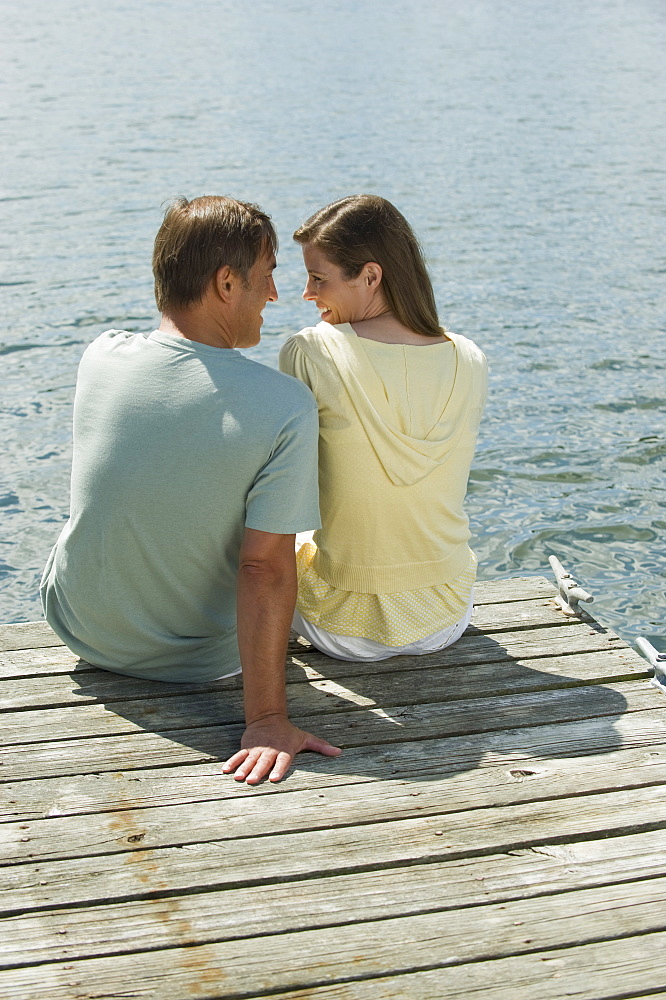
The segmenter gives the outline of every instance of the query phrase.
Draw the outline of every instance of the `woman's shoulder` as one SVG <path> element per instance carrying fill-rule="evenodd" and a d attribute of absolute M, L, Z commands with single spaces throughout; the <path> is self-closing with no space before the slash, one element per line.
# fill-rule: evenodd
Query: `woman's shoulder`
<path fill-rule="evenodd" d="M 286 344 L 301 345 L 316 342 L 321 336 L 316 326 L 308 326 L 291 335 L 286 342 Z"/>
<path fill-rule="evenodd" d="M 324 346 L 323 332 L 316 327 L 306 327 L 286 340 L 280 350 L 278 360 L 278 366 L 281 371 L 294 376 L 306 382 L 312 387 L 319 378 L 319 372 L 327 368 L 327 363 L 330 359 Z"/>
<path fill-rule="evenodd" d="M 315 326 L 306 327 L 289 337 L 280 352 L 293 353 L 301 351 L 313 359 L 326 355 L 325 342 L 336 336 L 340 329 L 323 321 Z"/>
<path fill-rule="evenodd" d="M 340 326 L 333 325 L 323 320 L 314 326 L 309 326 L 304 328 L 290 338 L 292 340 L 302 341 L 308 343 L 316 343 L 320 342 L 324 339 L 335 335 L 349 328 L 347 323 Z"/>
<path fill-rule="evenodd" d="M 305 354 L 309 356 L 311 352 L 308 348 L 313 342 L 312 334 L 315 329 L 311 327 L 306 327 L 297 333 L 293 334 L 285 341 L 280 350 L 279 355 L 280 367 L 284 361 L 289 359 L 294 360 L 301 354 Z"/>
<path fill-rule="evenodd" d="M 446 334 L 454 344 L 458 353 L 464 357 L 470 362 L 482 366 L 487 366 L 487 360 L 485 354 L 477 344 L 469 338 L 460 334 L 454 333 L 447 329 Z"/>

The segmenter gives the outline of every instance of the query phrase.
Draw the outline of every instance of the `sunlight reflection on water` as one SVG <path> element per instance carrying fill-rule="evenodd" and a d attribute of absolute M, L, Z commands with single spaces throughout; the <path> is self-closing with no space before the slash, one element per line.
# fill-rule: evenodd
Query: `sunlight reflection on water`
<path fill-rule="evenodd" d="M 277 277 L 280 301 L 266 310 L 265 337 L 252 356 L 272 365 L 286 336 L 317 318 L 301 300 L 302 264 L 289 234 L 314 207 L 355 190 L 377 191 L 397 202 L 423 238 L 444 324 L 474 339 L 490 358 L 491 394 L 470 485 L 468 506 L 482 578 L 549 572 L 547 557 L 553 551 L 595 596 L 594 613 L 627 637 L 663 629 L 666 512 L 664 442 L 664 273 L 663 132 L 665 103 L 664 15 L 657 1 L 594 0 L 589 5 L 536 3 L 527 19 L 518 0 L 385 5 L 382 19 L 348 0 L 316 13 L 296 0 L 277 5 L 261 0 L 249 7 L 209 0 L 133 0 L 101 9 L 70 0 L 51 5 L 27 0 L 6 4 L 11 51 L 2 52 L 12 102 L 0 123 L 4 155 L 0 279 L 5 324 L 0 339 L 4 486 L 0 487 L 0 621 L 40 618 L 35 584 L 67 511 L 72 396 L 78 360 L 85 345 L 105 328 L 150 329 L 157 323 L 151 292 L 150 252 L 163 201 L 176 194 L 227 193 L 257 201 L 274 215 L 282 240 Z"/>

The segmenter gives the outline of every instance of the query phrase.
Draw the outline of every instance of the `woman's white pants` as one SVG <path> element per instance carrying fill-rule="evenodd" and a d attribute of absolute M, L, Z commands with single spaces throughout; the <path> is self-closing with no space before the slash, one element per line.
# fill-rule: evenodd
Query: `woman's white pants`
<path fill-rule="evenodd" d="M 470 622 L 473 609 L 473 593 L 468 608 L 464 615 L 457 623 L 409 644 L 398 647 L 390 647 L 370 639 L 352 636 L 334 634 L 305 620 L 298 611 L 294 612 L 292 627 L 296 632 L 308 640 L 318 650 L 336 659 L 359 661 L 377 661 L 399 655 L 417 655 L 435 652 L 443 649 L 457 641 L 462 635 Z"/>

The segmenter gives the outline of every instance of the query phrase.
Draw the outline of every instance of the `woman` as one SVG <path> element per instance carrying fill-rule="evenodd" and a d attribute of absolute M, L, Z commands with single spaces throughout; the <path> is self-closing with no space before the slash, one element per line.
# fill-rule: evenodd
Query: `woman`
<path fill-rule="evenodd" d="M 470 536 L 463 501 L 486 391 L 487 367 L 483 354 L 470 340 L 444 330 L 439 324 L 432 287 L 416 237 L 403 215 L 389 202 L 377 196 L 362 195 L 345 198 L 317 212 L 293 236 L 302 247 L 308 278 L 303 298 L 316 304 L 322 321 L 287 340 L 280 354 L 280 369 L 308 384 L 318 401 L 320 420 L 319 474 L 322 527 L 297 553 L 299 590 L 294 628 L 318 649 L 337 658 L 374 661 L 405 653 L 425 653 L 444 648 L 461 636 L 470 620 L 477 559 L 467 544 Z"/>

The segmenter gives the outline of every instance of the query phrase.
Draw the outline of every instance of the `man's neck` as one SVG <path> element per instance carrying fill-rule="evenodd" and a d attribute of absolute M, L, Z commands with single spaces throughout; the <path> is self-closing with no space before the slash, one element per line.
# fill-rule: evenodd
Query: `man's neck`
<path fill-rule="evenodd" d="M 168 314 L 162 314 L 159 330 L 185 339 L 215 347 L 229 349 L 234 347 L 230 333 L 224 327 L 220 322 L 213 319 L 203 310 L 192 308 L 193 309 L 174 310 Z"/>

